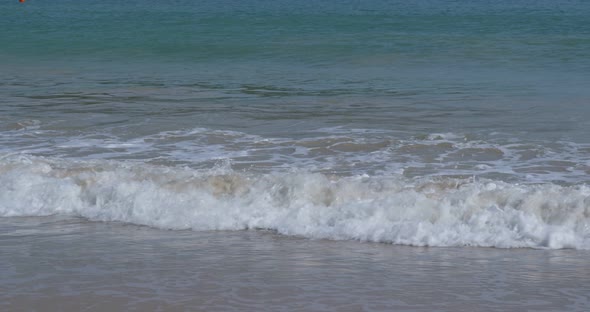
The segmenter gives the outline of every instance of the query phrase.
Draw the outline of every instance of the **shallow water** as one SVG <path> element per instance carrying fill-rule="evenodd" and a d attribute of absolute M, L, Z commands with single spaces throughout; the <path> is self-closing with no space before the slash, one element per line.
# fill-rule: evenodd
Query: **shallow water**
<path fill-rule="evenodd" d="M 522 311 L 585 311 L 589 303 L 590 277 L 587 251 L 477 248 L 422 248 L 342 241 L 314 240 L 283 236 L 263 231 L 162 231 L 128 224 L 91 222 L 78 219 L 46 218 L 0 219 L 0 258 L 2 277 L 0 308 L 8 310 L 48 311 L 158 310 L 289 311 Z"/>

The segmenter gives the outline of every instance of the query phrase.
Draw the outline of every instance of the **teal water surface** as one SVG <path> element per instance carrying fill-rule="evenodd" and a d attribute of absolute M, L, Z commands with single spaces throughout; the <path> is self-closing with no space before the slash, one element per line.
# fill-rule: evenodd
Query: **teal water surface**
<path fill-rule="evenodd" d="M 28 147 L 51 139 L 60 142 L 93 135 L 108 135 L 121 142 L 169 131 L 187 131 L 195 128 L 298 140 L 359 130 L 368 132 L 355 138 L 369 141 L 386 137 L 393 140 L 419 140 L 428 136 L 472 140 L 503 148 L 513 143 L 557 153 L 553 161 L 573 160 L 576 168 L 587 168 L 585 144 L 589 143 L 590 119 L 590 4 L 586 1 L 273 1 L 103 1 L 4 1 L 0 6 L 0 88 L 3 129 L 11 131 L 32 125 L 44 134 L 39 138 L 4 133 L 4 151 L 56 156 L 79 157 L 80 153 L 58 152 L 59 144 L 38 149 Z M 148 157 L 169 157 L 156 150 Z"/>

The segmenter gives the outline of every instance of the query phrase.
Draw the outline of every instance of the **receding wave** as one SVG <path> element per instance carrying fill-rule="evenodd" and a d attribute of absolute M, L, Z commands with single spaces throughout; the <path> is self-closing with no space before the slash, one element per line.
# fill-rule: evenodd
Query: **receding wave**
<path fill-rule="evenodd" d="M 109 161 L 73 161 L 20 155 L 3 157 L 0 162 L 0 217 L 62 215 L 75 216 L 97 221 L 119 221 L 165 229 L 222 230 L 267 229 L 286 235 L 294 235 L 317 239 L 354 240 L 420 246 L 468 246 L 590 249 L 590 187 L 583 185 L 563 186 L 551 184 L 525 185 L 489 180 L 441 178 L 408 178 L 401 176 L 332 176 L 324 174 L 303 172 L 259 173 L 232 170 L 228 164 L 205 170 L 156 166 Z"/>

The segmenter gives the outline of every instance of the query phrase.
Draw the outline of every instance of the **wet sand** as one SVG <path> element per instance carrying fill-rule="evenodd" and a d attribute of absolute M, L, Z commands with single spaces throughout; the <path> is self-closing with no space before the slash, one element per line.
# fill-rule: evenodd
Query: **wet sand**
<path fill-rule="evenodd" d="M 590 251 L 476 248 L 423 248 L 351 241 L 312 240 L 278 235 L 263 231 L 168 231 L 118 223 L 87 222 L 83 219 L 45 218 L 0 218 L 0 310 L 7 311 L 344 311 L 586 311 L 590 303 Z"/>

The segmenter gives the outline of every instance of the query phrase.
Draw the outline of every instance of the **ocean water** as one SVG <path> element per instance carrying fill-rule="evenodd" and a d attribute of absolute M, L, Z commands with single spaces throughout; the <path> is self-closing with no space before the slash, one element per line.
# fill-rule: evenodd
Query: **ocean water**
<path fill-rule="evenodd" d="M 130 224 L 115 231 L 122 237 L 142 225 L 152 228 L 169 240 L 187 239 L 183 230 L 192 230 L 191 239 L 257 237 L 269 231 L 285 244 L 297 244 L 300 239 L 318 240 L 319 248 L 380 246 L 410 252 L 396 245 L 420 247 L 452 247 L 459 262 L 477 247 L 530 248 L 541 255 L 568 248 L 573 258 L 585 256 L 590 247 L 590 3 L 586 1 L 385 1 L 309 0 L 188 1 L 30 0 L 0 2 L 0 215 L 3 232 L 0 242 L 8 251 L 12 237 L 22 235 L 22 244 L 29 246 L 43 232 L 59 242 L 87 248 L 86 231 L 94 233 L 91 238 L 106 245 L 112 237 L 104 227 Z M 62 225 L 42 226 L 44 219 L 78 223 L 76 241 L 49 235 Z M 523 302 L 521 308 L 557 310 L 565 306 L 558 299 L 545 306 L 534 300 Z M 583 299 L 589 285 L 578 278 L 574 288 Z M 5 272 L 19 271 L 19 260 L 11 258 Z M 20 222 L 26 222 L 25 230 L 13 232 Z M 445 310 L 450 306 L 430 305 Z"/>

